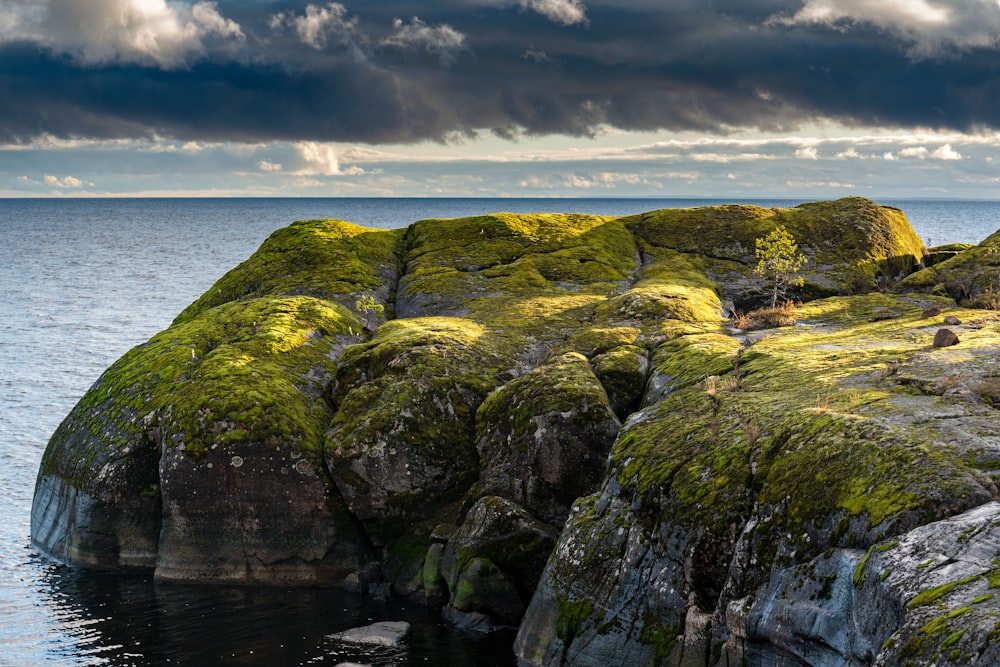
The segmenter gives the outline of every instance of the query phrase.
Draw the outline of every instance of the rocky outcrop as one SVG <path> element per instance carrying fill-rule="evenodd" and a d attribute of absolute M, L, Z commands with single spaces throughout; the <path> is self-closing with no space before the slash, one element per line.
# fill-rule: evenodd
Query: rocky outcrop
<path fill-rule="evenodd" d="M 977 245 L 955 244 L 937 249 L 929 256 L 933 261 L 927 263 L 926 267 L 906 277 L 900 285 L 903 289 L 946 296 L 965 306 L 995 309 L 1000 303 L 1000 230 Z"/>
<path fill-rule="evenodd" d="M 988 589 L 996 553 L 990 526 L 1000 521 L 993 462 L 1000 453 L 1000 433 L 990 396 L 998 332 L 993 314 L 959 311 L 969 326 L 960 345 L 943 351 L 931 347 L 937 326 L 923 318 L 923 298 L 874 295 L 818 300 L 799 307 L 804 326 L 768 332 L 735 351 L 709 336 L 690 336 L 687 345 L 672 342 L 659 365 L 686 368 L 689 375 L 671 374 L 673 390 L 628 418 L 613 448 L 608 478 L 599 492 L 577 501 L 522 624 L 516 647 L 522 662 L 533 665 L 603 665 L 617 655 L 639 665 L 805 665 L 902 664 L 952 648 L 960 631 L 975 636 L 954 658 L 956 664 L 990 664 L 993 647 L 987 636 L 1000 616 Z M 926 611 L 919 595 L 938 586 L 963 586 L 969 583 L 969 595 Z M 946 566 L 927 578 L 899 545 L 929 553 L 922 567 Z M 933 627 L 929 637 L 927 622 L 947 616 L 949 632 Z"/>
<path fill-rule="evenodd" d="M 334 220 L 303 221 L 281 229 L 159 334 L 109 367 L 53 435 L 39 472 L 32 518 L 32 542 L 57 558 L 96 567 L 146 569 L 162 580 L 332 585 L 438 605 L 453 623 L 480 630 L 521 624 L 515 650 L 527 665 L 924 664 L 992 664 L 1000 609 L 994 598 L 1000 428 L 993 414 L 1000 401 L 997 322 L 988 312 L 956 308 L 937 283 L 961 273 L 963 257 L 989 258 L 981 246 L 962 250 L 903 281 L 904 295 L 877 293 L 919 265 L 925 251 L 900 211 L 853 198 L 786 209 L 731 206 L 659 211 L 624 218 L 547 214 L 420 221 L 403 230 L 373 230 Z M 754 272 L 754 239 L 784 224 L 808 258 L 797 326 L 750 334 L 729 328 L 724 317 L 761 299 L 768 287 Z M 955 317 L 956 346 L 932 347 L 944 317 Z"/>

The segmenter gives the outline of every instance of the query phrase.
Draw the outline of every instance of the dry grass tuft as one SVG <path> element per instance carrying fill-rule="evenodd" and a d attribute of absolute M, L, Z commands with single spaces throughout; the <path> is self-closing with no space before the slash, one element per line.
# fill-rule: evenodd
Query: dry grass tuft
<path fill-rule="evenodd" d="M 773 308 L 769 307 L 762 308 L 746 313 L 735 312 L 732 321 L 735 326 L 743 330 L 755 330 L 794 325 L 797 321 L 796 306 L 791 300 Z"/>

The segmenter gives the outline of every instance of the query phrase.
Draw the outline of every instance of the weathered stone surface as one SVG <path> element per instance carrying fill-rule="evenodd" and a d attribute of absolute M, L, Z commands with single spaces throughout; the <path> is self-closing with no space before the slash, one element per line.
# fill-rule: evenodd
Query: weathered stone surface
<path fill-rule="evenodd" d="M 483 402 L 477 415 L 478 449 L 480 460 L 480 487 L 482 492 L 511 499 L 544 521 L 561 526 L 573 502 L 598 486 L 604 476 L 607 455 L 620 427 L 603 387 L 586 358 L 578 353 L 566 353 L 498 389 Z"/>
<path fill-rule="evenodd" d="M 406 639 L 410 632 L 410 624 L 404 621 L 380 621 L 367 626 L 360 627 L 329 635 L 330 639 L 348 643 L 390 647 L 400 646 Z"/>
<path fill-rule="evenodd" d="M 946 253 L 936 255 L 923 269 L 907 276 L 899 286 L 904 289 L 946 296 L 967 307 L 996 308 L 1000 303 L 1000 230 L 974 246 L 959 244 L 950 247 Z"/>
<path fill-rule="evenodd" d="M 1000 447 L 999 318 L 953 305 L 992 305 L 998 241 L 947 250 L 952 256 L 901 281 L 907 295 L 879 294 L 922 260 L 923 248 L 899 211 L 856 198 L 784 209 L 732 206 L 660 211 L 619 219 L 582 215 L 497 215 L 417 222 L 405 230 L 369 230 L 336 220 L 303 221 L 279 232 L 176 319 L 173 326 L 123 357 L 94 385 L 54 435 L 38 472 L 31 538 L 44 552 L 89 567 L 151 569 L 159 580 L 338 585 L 379 597 L 397 595 L 442 607 L 446 619 L 478 631 L 521 622 L 516 649 L 525 665 L 802 665 L 995 664 L 1000 640 L 996 525 Z M 752 271 L 754 239 L 784 224 L 808 258 L 796 325 L 747 334 L 726 328 L 722 317 L 761 298 L 767 287 Z M 962 323 L 961 346 L 931 349 L 939 324 L 921 314 L 947 307 Z M 385 322 L 354 311 L 363 296 L 384 307 Z"/>

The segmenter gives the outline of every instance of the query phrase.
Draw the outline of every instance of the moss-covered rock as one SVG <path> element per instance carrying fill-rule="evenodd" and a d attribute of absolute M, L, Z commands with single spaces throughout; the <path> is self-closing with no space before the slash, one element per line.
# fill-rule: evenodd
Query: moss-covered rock
<path fill-rule="evenodd" d="M 449 537 L 440 560 L 440 573 L 450 593 L 449 607 L 454 618 L 464 618 L 466 623 L 482 627 L 482 622 L 472 616 L 485 616 L 493 624 L 510 626 L 518 623 L 535 589 L 545 563 L 558 535 L 555 529 L 539 521 L 517 504 L 498 496 L 483 496 L 471 507 L 462 525 Z"/>
<path fill-rule="evenodd" d="M 830 665 L 933 659 L 949 665 L 995 654 L 994 564 L 970 557 L 952 571 L 946 558 L 996 551 L 992 526 L 1000 465 L 999 321 L 990 313 L 953 307 L 957 284 L 968 304 L 986 304 L 996 274 L 995 237 L 974 248 L 947 248 L 903 282 L 904 295 L 877 293 L 922 261 L 924 250 L 901 212 L 857 197 L 784 209 L 732 206 L 659 211 L 618 219 L 585 215 L 500 213 L 463 219 L 420 221 L 403 230 L 373 230 L 334 220 L 303 221 L 279 231 L 159 334 L 112 365 L 60 426 L 42 461 L 33 509 L 33 541 L 46 552 L 88 566 L 151 568 L 159 579 L 332 584 L 441 605 L 451 620 L 483 629 L 516 622 L 527 608 L 516 648 L 525 664 L 766 665 L 780 656 L 819 656 Z M 783 224 L 809 259 L 795 326 L 749 334 L 727 327 L 725 318 L 764 295 L 766 284 L 753 272 L 755 240 Z M 944 316 L 956 316 L 959 345 L 935 350 L 930 343 Z M 913 564 L 917 540 L 933 540 L 946 560 Z M 969 535 L 949 541 L 941 536 L 956 525 Z M 875 609 L 871 628 L 855 621 Z M 375 319 L 358 302 L 384 309 Z"/>
<path fill-rule="evenodd" d="M 358 293 L 373 295 L 383 305 L 393 303 L 395 285 L 398 278 L 398 254 L 403 235 L 400 231 L 372 229 L 333 219 L 299 221 L 272 234 L 252 257 L 227 273 L 206 293 L 177 316 L 175 323 L 187 321 L 208 309 L 231 301 L 244 300 L 270 295 L 307 295 L 330 300 L 353 310 Z"/>
<path fill-rule="evenodd" d="M 603 386 L 613 409 L 621 420 L 636 410 L 644 392 L 649 372 L 649 359 L 646 349 L 633 345 L 615 347 L 605 353 L 595 356 L 592 361 L 594 373 Z"/>
<path fill-rule="evenodd" d="M 533 515 L 554 525 L 561 526 L 573 501 L 597 487 L 604 476 L 606 458 L 620 426 L 603 387 L 595 375 L 588 360 L 578 353 L 567 353 L 505 385 L 488 396 L 479 408 L 477 418 L 477 446 L 481 463 L 479 491 L 508 498 L 528 509 Z"/>
<path fill-rule="evenodd" d="M 936 327 L 922 313 L 937 300 L 875 294 L 814 301 L 799 308 L 801 325 L 740 343 L 720 334 L 689 335 L 660 345 L 653 364 L 664 377 L 677 378 L 625 424 L 612 451 L 609 477 L 601 493 L 580 501 L 549 563 L 519 636 L 518 653 L 528 664 L 555 664 L 568 655 L 572 664 L 599 664 L 613 654 L 630 653 L 642 664 L 659 664 L 648 643 L 650 618 L 680 634 L 709 637 L 699 651 L 708 656 L 713 641 L 733 660 L 766 665 L 769 652 L 752 644 L 764 627 L 775 647 L 799 645 L 770 624 L 770 616 L 749 622 L 745 606 L 756 604 L 766 587 L 784 587 L 783 600 L 792 579 L 815 594 L 843 589 L 841 568 L 821 559 L 834 550 L 862 550 L 992 500 L 998 494 L 991 470 L 1000 428 L 986 420 L 993 409 L 975 393 L 988 393 L 998 329 L 973 311 L 952 311 L 970 325 L 962 352 L 935 351 L 930 344 Z M 569 641 L 557 631 L 566 601 L 598 601 L 575 626 Z M 836 648 L 845 661 L 860 659 L 873 636 Z M 853 622 L 852 598 L 841 594 L 831 604 L 849 628 Z M 711 632 L 704 634 L 704 614 L 712 615 Z M 680 660 L 679 647 L 669 646 L 670 660 Z M 636 600 L 656 607 L 652 618 Z M 834 638 L 822 633 L 815 650 Z M 615 560 L 637 565 L 615 568 Z M 627 623 L 608 621 L 625 616 Z"/>
<path fill-rule="evenodd" d="M 156 566 L 161 578 L 228 580 L 266 579 L 338 582 L 361 559 L 363 549 L 353 522 L 334 493 L 322 462 L 323 438 L 331 413 L 322 396 L 335 369 L 330 354 L 353 339 L 349 332 L 359 324 L 351 312 L 325 301 L 299 296 L 226 304 L 169 328 L 116 362 L 91 388 L 54 436 L 41 465 L 34 539 L 44 549 L 68 559 L 104 565 Z"/>
<path fill-rule="evenodd" d="M 382 545 L 396 541 L 415 522 L 433 519 L 447 504 L 457 502 L 478 478 L 479 466 L 476 444 L 476 411 L 489 392 L 498 384 L 498 375 L 511 361 L 495 348 L 481 325 L 460 318 L 428 317 L 391 321 L 380 327 L 371 340 L 348 348 L 341 357 L 331 401 L 335 408 L 326 434 L 325 459 L 334 481 L 353 514 L 364 523 L 375 544 Z"/>
<path fill-rule="evenodd" d="M 724 297 L 742 308 L 758 304 L 763 300 L 765 285 L 752 271 L 755 265 L 755 240 L 782 225 L 789 231 L 808 260 L 802 271 L 804 282 L 800 295 L 810 297 L 863 293 L 907 275 L 921 262 L 926 249 L 900 210 L 855 197 L 831 202 L 810 203 L 787 209 L 734 205 L 686 209 L 667 209 L 621 219 L 624 224 L 653 248 L 665 248 L 691 256 L 696 265 L 722 286 Z"/>
<path fill-rule="evenodd" d="M 951 297 L 959 305 L 976 308 L 996 309 L 1000 304 L 1000 232 L 996 232 L 976 246 L 955 245 L 950 252 L 939 254 L 938 261 L 907 277 L 900 283 L 899 288 L 904 291 L 910 290 Z"/>

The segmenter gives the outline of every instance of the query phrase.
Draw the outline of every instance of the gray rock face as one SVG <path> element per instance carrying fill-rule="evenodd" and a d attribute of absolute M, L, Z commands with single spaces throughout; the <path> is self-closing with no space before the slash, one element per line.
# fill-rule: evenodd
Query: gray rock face
<path fill-rule="evenodd" d="M 679 553 L 666 546 L 683 548 L 683 543 L 670 536 L 636 536 L 634 531 L 598 535 L 570 521 L 549 564 L 514 645 L 522 665 L 666 665 L 709 667 L 793 665 L 807 667 L 844 667 L 859 665 L 931 664 L 936 656 L 947 656 L 949 664 L 995 665 L 1000 658 L 1000 616 L 991 602 L 1000 583 L 1000 503 L 992 502 L 945 520 L 934 522 L 873 545 L 869 550 L 833 549 L 800 565 L 773 568 L 765 584 L 749 596 L 729 600 L 713 614 L 700 609 L 693 595 L 685 599 L 685 565 Z M 627 521 L 628 510 L 612 499 L 606 512 L 610 524 Z M 607 581 L 588 578 L 584 573 L 603 564 Z M 596 510 L 589 500 L 575 507 L 575 515 Z M 599 600 L 601 612 L 589 600 Z"/>
<path fill-rule="evenodd" d="M 651 665 L 667 653 L 681 633 L 688 615 L 689 584 L 685 581 L 685 553 L 692 536 L 670 530 L 668 524 L 649 523 L 639 518 L 620 494 L 620 490 L 612 480 L 600 495 L 584 498 L 576 504 L 523 620 L 514 650 L 526 665 L 568 664 L 589 667 L 612 664 Z"/>
<path fill-rule="evenodd" d="M 525 666 L 619 664 L 721 667 L 778 665 L 840 667 L 860 665 L 991 664 L 1000 640 L 1000 612 L 991 586 L 1000 586 L 995 480 L 978 468 L 992 470 L 1000 438 L 994 411 L 974 398 L 993 386 L 979 377 L 994 372 L 995 348 L 971 342 L 962 365 L 970 380 L 952 379 L 955 358 L 928 348 L 933 334 L 913 308 L 908 316 L 923 336 L 916 353 L 895 369 L 900 387 L 925 386 L 926 392 L 889 392 L 878 412 L 847 418 L 833 410 L 807 408 L 802 422 L 790 417 L 788 408 L 804 390 L 785 378 L 784 405 L 771 413 L 775 394 L 750 406 L 749 387 L 765 363 L 770 374 L 783 353 L 776 333 L 736 359 L 718 336 L 691 336 L 687 344 L 667 343 L 655 364 L 673 377 L 677 387 L 628 419 L 611 451 L 609 473 L 602 490 L 577 502 L 526 612 L 514 648 Z M 872 378 L 855 373 L 848 381 L 859 392 Z M 712 373 L 712 382 L 691 380 L 691 367 Z M 865 451 L 874 452 L 873 460 L 852 458 Z M 802 364 L 800 349 L 788 361 Z M 829 344 L 836 353 L 848 348 Z"/>
<path fill-rule="evenodd" d="M 213 451 L 197 462 L 180 452 L 170 451 L 161 460 L 161 471 L 164 527 L 160 534 L 156 575 L 161 580 L 257 581 L 303 584 L 339 584 L 374 558 L 356 523 L 342 503 L 329 502 L 331 484 L 325 476 L 318 475 L 313 463 L 296 453 L 249 447 Z"/>

